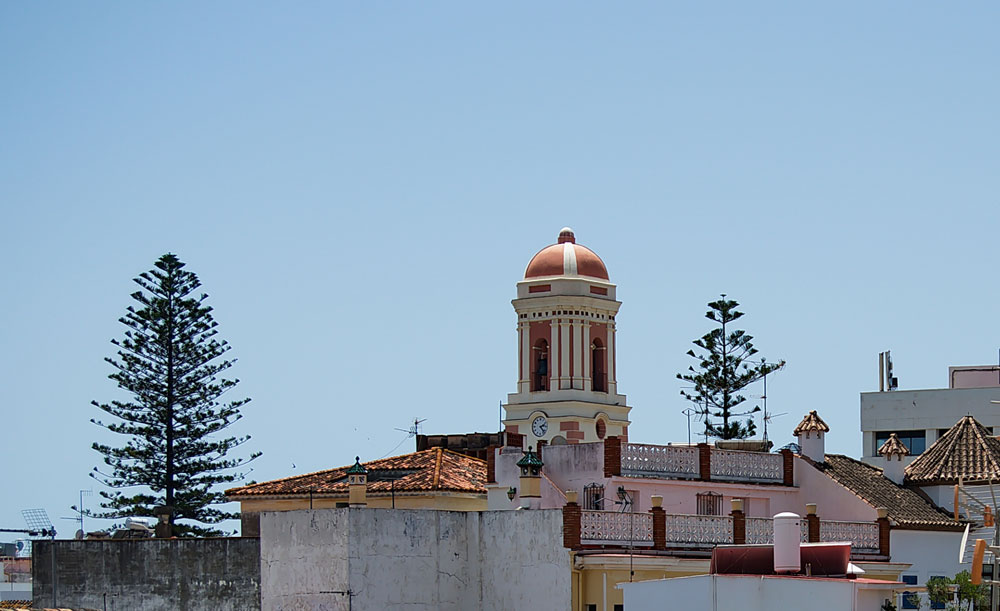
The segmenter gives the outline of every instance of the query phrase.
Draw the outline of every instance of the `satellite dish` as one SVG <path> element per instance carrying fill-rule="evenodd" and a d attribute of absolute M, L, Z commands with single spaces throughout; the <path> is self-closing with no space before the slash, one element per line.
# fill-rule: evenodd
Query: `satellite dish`
<path fill-rule="evenodd" d="M 83 540 L 85 536 L 85 534 L 83 530 L 82 529 L 78 529 L 75 534 L 74 538 L 77 540 Z"/>
<path fill-rule="evenodd" d="M 959 552 L 959 564 L 964 564 L 964 559 L 965 551 L 969 534 L 970 524 L 967 523 L 961 540 Z"/>

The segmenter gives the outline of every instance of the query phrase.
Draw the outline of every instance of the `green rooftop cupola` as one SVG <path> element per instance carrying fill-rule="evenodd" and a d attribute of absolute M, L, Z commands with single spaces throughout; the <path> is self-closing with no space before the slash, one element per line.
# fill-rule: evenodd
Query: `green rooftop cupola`
<path fill-rule="evenodd" d="M 542 461 L 535 452 L 531 451 L 530 446 L 522 458 L 515 464 L 522 469 L 522 474 L 526 474 L 524 470 L 530 470 L 532 475 L 537 475 L 541 468 L 544 466 Z"/>
<path fill-rule="evenodd" d="M 349 468 L 346 472 L 347 475 L 366 475 L 367 471 L 361 463 L 360 465 L 359 456 L 356 456 L 356 461 L 354 465 Z"/>
<path fill-rule="evenodd" d="M 360 463 L 359 457 L 356 456 L 356 463 L 346 470 L 349 488 L 349 506 L 354 507 L 365 507 L 367 503 L 366 499 L 367 479 L 367 471 Z"/>
<path fill-rule="evenodd" d="M 529 446 L 522 457 L 516 464 L 520 469 L 520 498 L 529 503 L 524 507 L 538 508 L 538 502 L 541 496 L 540 489 L 541 471 L 543 463 L 539 456 Z M 535 503 L 530 502 L 533 499 Z"/>

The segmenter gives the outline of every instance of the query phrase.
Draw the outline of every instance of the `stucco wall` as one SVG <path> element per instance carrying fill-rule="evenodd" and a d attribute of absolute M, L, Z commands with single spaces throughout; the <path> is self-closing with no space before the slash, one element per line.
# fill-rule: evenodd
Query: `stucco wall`
<path fill-rule="evenodd" d="M 449 512 L 443 511 L 360 509 L 355 508 L 288 512 L 264 512 L 261 517 L 261 607 L 268 611 L 303 609 L 348 610 L 348 591 L 352 597 L 351 611 L 405 609 L 409 611 L 434 610 L 543 608 L 566 609 L 570 603 L 570 555 L 562 546 L 562 517 L 560 511 Z"/>
<path fill-rule="evenodd" d="M 733 609 L 744 611 L 769 611 L 773 609 L 809 609 L 813 611 L 841 611 L 849 608 L 858 611 L 878 611 L 884 599 L 891 597 L 891 585 L 869 584 L 843 579 L 761 577 L 749 575 L 706 575 L 629 584 L 622 585 L 625 592 L 625 608 L 631 611 L 660 611 L 668 609 L 697 609 L 707 611 L 727 611 Z"/>
<path fill-rule="evenodd" d="M 969 564 L 959 565 L 958 556 L 963 532 L 915 531 L 909 531 L 893 529 L 890 533 L 890 547 L 893 561 L 911 563 L 911 567 L 902 571 L 901 575 L 917 575 L 918 585 L 924 585 L 931 576 L 952 577 L 960 571 L 970 569 Z"/>
<path fill-rule="evenodd" d="M 925 430 L 927 434 L 927 447 L 936 439 L 938 429 L 947 429 L 953 426 L 965 415 L 971 414 L 983 425 L 989 427 L 1000 427 L 1000 412 L 989 401 L 1000 400 L 1000 388 L 964 388 L 960 389 L 943 389 L 861 393 L 861 428 L 864 433 L 863 456 L 872 458 L 875 454 L 873 431 Z"/>
<path fill-rule="evenodd" d="M 61 607 L 140 611 L 244 611 L 260 609 L 260 540 L 252 538 L 219 538 L 215 539 L 172 539 L 89 541 L 56 541 L 56 604 Z M 42 606 L 52 605 L 51 542 L 34 541 L 32 571 L 35 599 Z"/>

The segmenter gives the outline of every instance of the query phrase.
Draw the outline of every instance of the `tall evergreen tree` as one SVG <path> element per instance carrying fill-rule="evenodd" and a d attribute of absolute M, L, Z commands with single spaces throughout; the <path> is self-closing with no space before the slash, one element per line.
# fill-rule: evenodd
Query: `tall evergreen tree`
<path fill-rule="evenodd" d="M 151 516 L 155 505 L 166 505 L 173 508 L 174 533 L 180 536 L 217 536 L 223 532 L 206 526 L 239 516 L 235 513 L 222 511 L 212 506 L 225 502 L 224 495 L 213 487 L 243 479 L 240 468 L 260 454 L 255 452 L 246 458 L 227 458 L 227 453 L 248 441 L 250 436 L 225 436 L 224 430 L 242 417 L 239 410 L 250 398 L 224 402 L 219 399 L 239 382 L 219 377 L 236 362 L 220 358 L 231 349 L 227 342 L 216 339 L 216 325 L 204 295 L 192 296 L 201 283 L 174 254 L 165 254 L 155 264 L 155 268 L 133 279 L 141 289 L 130 296 L 138 305 L 129 306 L 120 321 L 126 328 L 123 339 L 111 341 L 117 348 L 117 358 L 104 359 L 116 369 L 109 377 L 132 396 L 129 401 L 91 402 L 117 420 L 107 424 L 96 419 L 91 422 L 130 439 L 119 447 L 95 443 L 91 447 L 101 454 L 110 472 L 95 468 L 90 475 L 113 490 L 101 492 L 103 512 L 95 513 L 97 517 Z"/>
<path fill-rule="evenodd" d="M 743 330 L 729 331 L 728 326 L 745 314 L 736 310 L 739 304 L 723 295 L 721 299 L 709 303 L 706 317 L 719 326 L 693 342 L 700 350 L 689 350 L 687 354 L 698 361 L 698 367 L 690 366 L 687 373 L 678 373 L 677 378 L 693 385 L 692 391 L 681 389 L 680 394 L 694 404 L 705 421 L 705 436 L 723 439 L 744 439 L 755 434 L 756 430 L 752 417 L 748 417 L 743 423 L 739 419 L 760 411 L 760 406 L 738 411 L 739 406 L 747 400 L 739 392 L 750 384 L 783 367 L 786 362 L 766 363 L 763 358 L 756 362 L 751 358 L 758 352 L 751 343 L 752 337 Z"/>

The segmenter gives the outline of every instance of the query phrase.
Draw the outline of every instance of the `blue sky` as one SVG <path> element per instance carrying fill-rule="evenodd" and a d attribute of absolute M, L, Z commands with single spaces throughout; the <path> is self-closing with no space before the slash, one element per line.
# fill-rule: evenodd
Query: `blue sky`
<path fill-rule="evenodd" d="M 89 444 L 112 439 L 88 421 L 102 415 L 89 402 L 118 397 L 107 363 L 134 278 L 169 250 L 200 275 L 224 337 L 232 344 L 239 395 L 252 397 L 239 430 L 254 437 L 246 449 L 264 451 L 251 476 L 259 481 L 383 456 L 406 436 L 395 430 L 419 415 L 427 432 L 495 431 L 498 403 L 515 384 L 514 287 L 530 257 L 566 226 L 603 257 L 620 292 L 618 385 L 633 407 L 632 440 L 660 443 L 687 437 L 676 373 L 687 367 L 689 342 L 709 330 L 704 304 L 723 292 L 740 301 L 761 354 L 789 365 L 769 380 L 769 407 L 778 414 L 771 435 L 783 444 L 802 414 L 816 408 L 831 426 L 829 450 L 859 455 L 859 392 L 877 388 L 877 352 L 891 348 L 902 388 L 945 387 L 948 365 L 994 363 L 1000 346 L 992 321 L 999 295 L 992 274 L 997 251 L 1000 109 L 996 4 L 867 3 L 809 6 L 793 3 L 503 3 L 294 3 L 230 3 L 0 4 L 0 254 L 6 262 L 0 331 L 0 397 L 7 468 L 0 470 L 0 528 L 20 527 L 22 509 L 44 507 L 64 534 L 76 529 L 66 517 L 100 458 Z"/>

